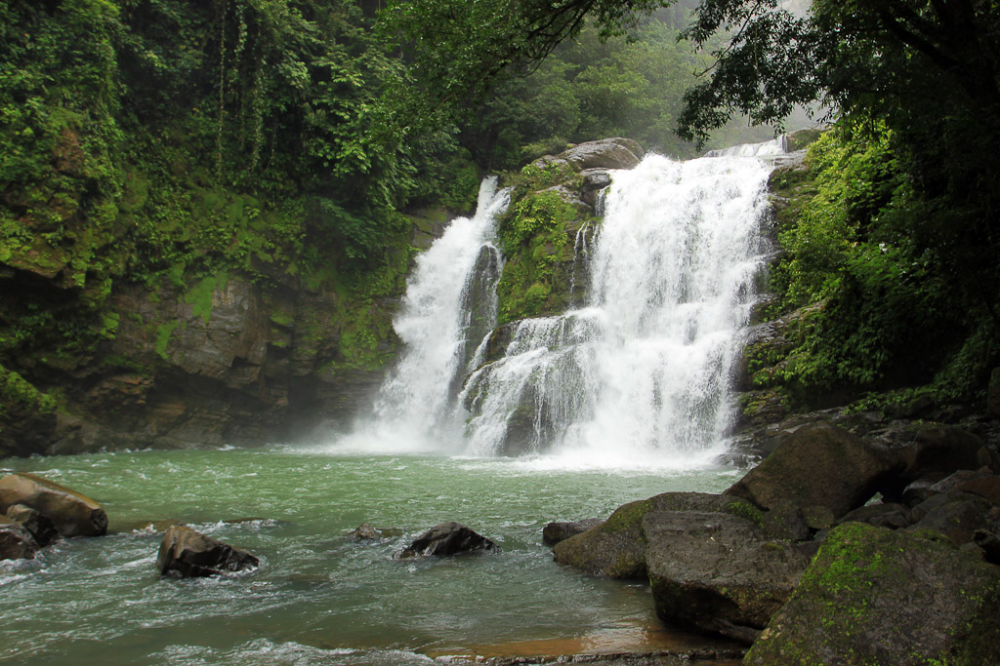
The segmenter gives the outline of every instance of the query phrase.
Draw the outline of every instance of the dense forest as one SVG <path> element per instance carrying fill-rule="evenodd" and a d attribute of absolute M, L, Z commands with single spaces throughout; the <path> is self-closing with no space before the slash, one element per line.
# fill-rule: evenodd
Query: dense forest
<path fill-rule="evenodd" d="M 267 359 L 249 383 L 273 405 L 320 403 L 318 385 L 336 375 L 382 367 L 395 349 L 389 319 L 413 250 L 414 229 L 471 208 L 482 173 L 518 170 L 530 160 L 582 140 L 618 135 L 634 138 L 650 150 L 688 158 L 703 148 L 771 136 L 808 108 L 833 127 L 809 153 L 810 170 L 778 178 L 795 196 L 795 220 L 780 227 L 784 257 L 772 273 L 771 317 L 812 305 L 796 321 L 793 348 L 751 359 L 757 384 L 802 407 L 838 391 L 877 404 L 919 398 L 981 402 L 998 353 L 997 166 L 999 26 L 994 5 L 976 2 L 815 2 L 808 14 L 803 3 L 656 0 L 547 3 L 513 0 L 378 3 L 343 0 L 80 0 L 6 1 L 0 4 L 0 263 L 0 419 L 7 431 L 53 433 L 58 415 L 99 410 L 110 380 L 118 392 L 161 386 L 174 339 L 188 324 L 142 317 L 124 293 L 182 304 L 207 322 L 213 292 L 235 280 L 252 285 L 270 307 Z M 313 296 L 289 311 L 274 307 L 302 288 Z M 282 358 L 282 335 L 310 343 Z M 139 336 L 148 354 L 131 354 L 125 340 Z"/>

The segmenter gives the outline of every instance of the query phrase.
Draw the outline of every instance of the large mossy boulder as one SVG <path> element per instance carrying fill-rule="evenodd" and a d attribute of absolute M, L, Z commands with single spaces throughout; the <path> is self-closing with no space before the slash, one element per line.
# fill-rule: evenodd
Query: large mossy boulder
<path fill-rule="evenodd" d="M 1000 636 L 1000 568 L 983 562 L 976 556 L 963 553 L 950 544 L 922 533 L 915 534 L 848 522 L 832 530 L 789 601 L 778 611 L 744 660 L 744 665 L 769 666 L 812 664 L 836 665 L 895 666 L 934 664 L 974 665 L 997 664 Z"/>
<path fill-rule="evenodd" d="M 258 558 L 249 553 L 195 531 L 189 527 L 181 525 L 172 525 L 166 531 L 158 553 L 157 566 L 161 575 L 175 578 L 204 577 L 238 572 L 257 566 L 259 562 Z"/>
<path fill-rule="evenodd" d="M 869 443 L 845 430 L 822 422 L 801 427 L 782 441 L 771 455 L 725 492 L 729 496 L 744 498 L 762 509 L 771 509 L 789 501 L 801 507 L 823 506 L 829 509 L 838 518 L 861 506 L 902 471 L 905 464 L 898 453 Z"/>
<path fill-rule="evenodd" d="M 648 499 L 629 503 L 620 507 L 603 523 L 589 530 L 560 542 L 553 549 L 555 561 L 560 564 L 571 566 L 587 573 L 605 575 L 615 578 L 645 580 L 647 576 L 646 552 L 648 542 L 644 527 L 644 517 L 665 512 L 685 511 L 730 514 L 744 517 L 752 522 L 760 523 L 761 513 L 747 502 L 738 498 L 702 493 L 685 493 L 673 492 L 658 495 Z"/>
<path fill-rule="evenodd" d="M 60 535 L 67 537 L 103 535 L 107 533 L 108 518 L 106 513 L 99 503 L 79 493 L 48 480 L 31 474 L 19 473 L 0 478 L 0 514 L 5 514 L 12 505 L 22 504 L 35 510 L 54 524 Z"/>
<path fill-rule="evenodd" d="M 682 512 L 654 512 L 646 515 L 641 522 L 647 539 L 646 564 L 658 616 L 665 621 L 708 633 L 720 634 L 750 644 L 767 624 L 771 617 L 789 598 L 814 551 L 810 544 L 795 544 L 781 540 L 771 540 L 763 529 L 746 518 L 724 513 Z"/>

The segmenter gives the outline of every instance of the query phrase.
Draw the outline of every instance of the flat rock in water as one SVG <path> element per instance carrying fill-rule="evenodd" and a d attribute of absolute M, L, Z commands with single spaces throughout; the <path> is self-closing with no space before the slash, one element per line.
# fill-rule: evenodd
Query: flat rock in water
<path fill-rule="evenodd" d="M 157 566 L 161 575 L 180 578 L 193 577 L 202 577 L 236 572 L 257 566 L 259 559 L 249 553 L 202 534 L 188 527 L 181 525 L 172 525 L 166 531 L 158 553 Z"/>
<path fill-rule="evenodd" d="M 703 632 L 719 634 L 750 644 L 777 610 L 787 601 L 811 558 L 809 544 L 795 545 L 783 540 L 770 540 L 765 530 L 743 517 L 721 513 L 683 512 L 657 512 L 643 517 L 643 529 L 648 541 L 646 559 L 657 615 L 663 620 Z"/>
<path fill-rule="evenodd" d="M 851 522 L 834 528 L 801 579 L 791 599 L 778 611 L 745 658 L 744 665 L 777 666 L 808 664 L 855 665 L 996 664 L 1000 637 L 1000 568 L 980 561 L 978 557 L 962 553 L 952 545 L 902 531 L 895 531 Z"/>
<path fill-rule="evenodd" d="M 603 524 L 558 543 L 552 550 L 557 563 L 574 567 L 587 573 L 605 575 L 615 578 L 645 580 L 647 575 L 646 558 L 646 539 L 642 519 L 649 514 L 678 511 L 717 512 L 744 516 L 757 521 L 761 520 L 761 512 L 742 499 L 706 493 L 684 492 L 662 493 L 649 499 L 628 503 L 618 508 Z"/>
<path fill-rule="evenodd" d="M 868 443 L 845 430 L 823 423 L 802 427 L 783 440 L 771 455 L 725 492 L 724 494 L 743 498 L 764 509 L 771 509 L 789 501 L 801 507 L 822 506 L 832 511 L 835 519 L 864 504 L 888 481 L 902 470 L 903 462 L 899 455 Z"/>
<path fill-rule="evenodd" d="M 17 504 L 23 504 L 37 511 L 42 515 L 52 521 L 61 536 L 67 537 L 104 535 L 107 531 L 108 519 L 106 512 L 97 502 L 81 494 L 45 479 L 31 474 L 19 473 L 0 478 L 0 513 L 6 513 L 10 506 Z"/>
<path fill-rule="evenodd" d="M 17 522 L 0 515 L 0 560 L 15 559 L 33 559 L 38 547 L 31 534 Z"/>
<path fill-rule="evenodd" d="M 499 545 L 458 522 L 446 522 L 432 528 L 419 537 L 406 549 L 398 554 L 399 558 L 409 558 L 421 556 L 448 556 L 468 552 L 483 551 L 487 552 L 500 553 L 501 549 Z"/>

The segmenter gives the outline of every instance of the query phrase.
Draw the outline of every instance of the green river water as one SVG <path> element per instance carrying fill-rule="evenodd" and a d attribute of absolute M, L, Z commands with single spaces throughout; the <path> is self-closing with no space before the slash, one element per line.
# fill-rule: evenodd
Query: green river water
<path fill-rule="evenodd" d="M 575 470 L 555 467 L 538 460 L 457 458 L 444 456 L 335 456 L 322 449 L 272 447 L 257 449 L 129 452 L 0 461 L 0 468 L 37 473 L 101 501 L 110 516 L 111 536 L 64 541 L 42 552 L 35 561 L 0 561 L 0 662 L 15 664 L 296 664 L 420 664 L 438 655 L 548 653 L 648 643 L 682 648 L 698 644 L 699 639 L 659 628 L 647 587 L 586 576 L 554 564 L 540 530 L 549 521 L 604 517 L 620 504 L 670 490 L 722 491 L 739 476 L 731 467 L 687 471 Z M 190 580 L 160 579 L 154 564 L 161 536 L 146 523 L 175 519 L 261 557 L 261 567 L 249 573 L 225 578 Z M 501 544 L 503 554 L 401 561 L 392 557 L 425 529 L 449 519 L 464 523 Z M 363 521 L 393 532 L 377 543 L 353 541 L 347 535 Z"/>

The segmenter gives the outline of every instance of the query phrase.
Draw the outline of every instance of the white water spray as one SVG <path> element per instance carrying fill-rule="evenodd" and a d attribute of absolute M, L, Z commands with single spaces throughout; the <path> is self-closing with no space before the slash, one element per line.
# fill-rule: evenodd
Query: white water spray
<path fill-rule="evenodd" d="M 500 253 L 492 242 L 496 217 L 503 213 L 509 202 L 509 192 L 497 189 L 495 176 L 481 183 L 476 213 L 472 218 L 456 217 L 430 248 L 417 257 L 400 313 L 394 321 L 394 327 L 405 346 L 397 365 L 384 382 L 376 401 L 373 418 L 357 425 L 354 432 L 337 443 L 337 450 L 363 453 L 436 451 L 461 446 L 453 443 L 460 437 L 460 415 L 456 414 L 454 399 L 463 376 L 472 362 L 482 337 L 495 326 L 496 312 L 495 288 L 500 269 Z"/>
<path fill-rule="evenodd" d="M 522 320 L 510 334 L 502 357 L 484 365 L 484 349 L 496 322 L 495 290 L 501 261 L 492 239 L 496 220 L 508 204 L 506 192 L 496 193 L 494 181 L 484 183 L 476 216 L 454 220 L 441 238 L 419 258 L 395 327 L 406 346 L 400 361 L 381 389 L 373 419 L 336 445 L 338 450 L 361 453 L 448 452 L 479 456 L 542 454 L 537 465 L 611 468 L 703 466 L 724 450 L 724 435 L 735 410 L 728 388 L 732 367 L 754 299 L 753 283 L 765 253 L 759 227 L 767 207 L 765 186 L 772 164 L 759 156 L 782 153 L 780 142 L 733 150 L 729 156 L 678 162 L 652 155 L 631 171 L 612 171 L 613 183 L 604 202 L 604 217 L 590 241 L 584 231 L 575 238 L 579 267 L 574 266 L 573 283 L 590 280 L 588 302 L 562 316 Z"/>
<path fill-rule="evenodd" d="M 590 300 L 587 307 L 562 316 L 520 322 L 503 358 L 478 370 L 467 383 L 464 398 L 473 413 L 467 429 L 470 452 L 480 455 L 547 453 L 580 466 L 699 465 L 719 453 L 734 409 L 728 390 L 731 368 L 753 300 L 753 280 L 761 266 L 760 222 L 767 208 L 765 185 L 771 167 L 762 160 L 744 157 L 722 157 L 681 163 L 651 155 L 632 171 L 615 171 L 598 239 L 592 251 Z M 772 151 L 765 146 L 750 154 Z"/>

